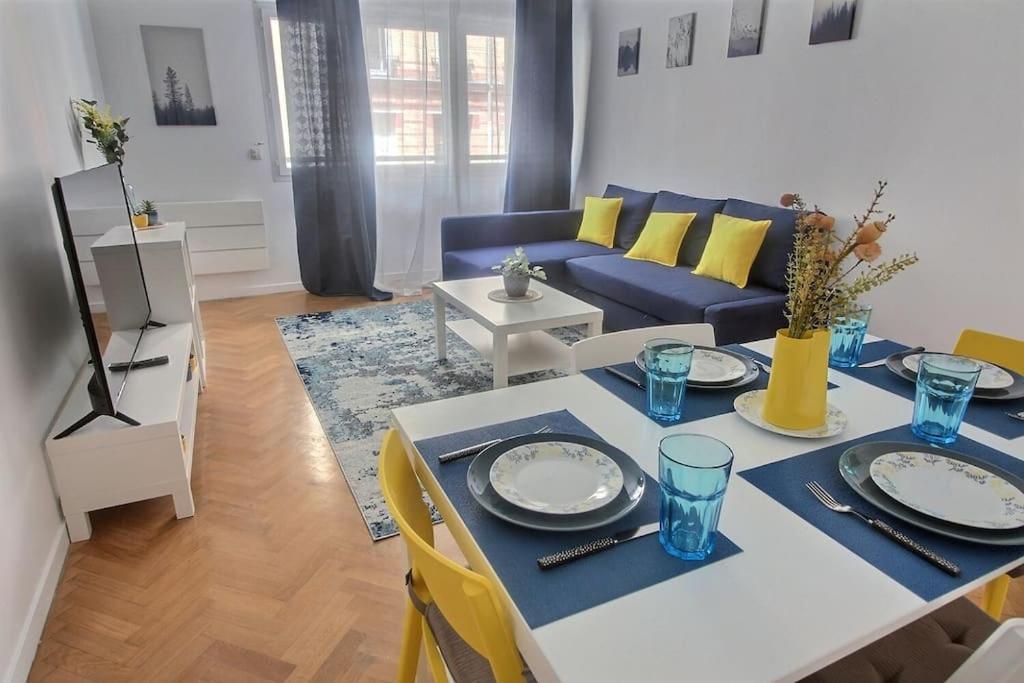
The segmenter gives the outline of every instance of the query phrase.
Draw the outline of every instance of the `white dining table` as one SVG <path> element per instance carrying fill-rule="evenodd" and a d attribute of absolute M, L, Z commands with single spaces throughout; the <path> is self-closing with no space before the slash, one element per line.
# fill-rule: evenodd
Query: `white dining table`
<path fill-rule="evenodd" d="M 829 380 L 838 386 L 828 396 L 850 418 L 846 431 L 829 439 L 799 439 L 773 434 L 749 424 L 734 412 L 670 427 L 661 427 L 582 374 L 395 409 L 392 416 L 424 487 L 450 527 L 472 569 L 492 578 L 504 598 L 522 655 L 539 682 L 789 681 L 801 678 L 952 601 L 1024 561 L 1024 546 L 1018 559 L 932 601 L 925 601 L 735 473 L 909 423 L 913 402 L 831 369 Z M 563 409 L 568 410 L 608 442 L 629 454 L 646 472 L 657 478 L 658 442 L 668 434 L 686 432 L 714 436 L 732 447 L 735 458 L 719 528 L 744 551 L 707 567 L 666 580 L 536 628 L 530 628 L 414 445 L 418 440 Z M 1024 461 L 1024 438 L 1008 440 L 965 423 L 960 434 Z M 749 349 L 772 356 L 773 339 L 746 344 Z"/>

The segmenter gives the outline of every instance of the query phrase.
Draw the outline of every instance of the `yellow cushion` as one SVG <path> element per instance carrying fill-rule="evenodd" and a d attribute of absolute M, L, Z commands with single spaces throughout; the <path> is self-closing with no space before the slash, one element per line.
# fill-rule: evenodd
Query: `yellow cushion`
<path fill-rule="evenodd" d="M 729 282 L 742 289 L 746 286 L 750 270 L 771 224 L 771 220 L 754 221 L 717 213 L 714 217 L 711 233 L 698 265 L 692 272 L 697 275 Z"/>
<path fill-rule="evenodd" d="M 671 267 L 676 266 L 679 250 L 688 228 L 696 216 L 696 213 L 651 212 L 639 237 L 631 249 L 625 254 L 625 258 L 650 261 Z"/>
<path fill-rule="evenodd" d="M 593 243 L 610 248 L 614 246 L 615 231 L 618 217 L 623 201 L 622 197 L 614 198 L 601 198 L 587 196 L 585 200 L 584 212 L 580 229 L 576 240 Z"/>

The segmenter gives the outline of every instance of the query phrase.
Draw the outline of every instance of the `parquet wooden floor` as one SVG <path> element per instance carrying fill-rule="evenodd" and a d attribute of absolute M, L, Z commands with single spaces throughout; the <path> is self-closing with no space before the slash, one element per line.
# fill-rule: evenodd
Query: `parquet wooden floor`
<path fill-rule="evenodd" d="M 390 681 L 394 674 L 404 596 L 404 551 L 399 538 L 372 543 L 275 325 L 274 316 L 367 305 L 362 299 L 322 299 L 299 293 L 207 302 L 201 306 L 207 330 L 209 387 L 200 400 L 193 477 L 196 517 L 176 521 L 170 497 L 92 513 L 93 539 L 72 546 L 31 674 L 31 681 Z M 1006 616 L 1024 616 L 1024 580 L 1014 584 Z M 450 538 L 441 540 L 446 552 L 455 552 Z"/>

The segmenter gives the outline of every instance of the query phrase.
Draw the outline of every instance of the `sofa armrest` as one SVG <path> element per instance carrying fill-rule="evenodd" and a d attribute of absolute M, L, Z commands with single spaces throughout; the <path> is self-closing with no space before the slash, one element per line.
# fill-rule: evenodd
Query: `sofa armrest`
<path fill-rule="evenodd" d="M 744 300 L 712 305 L 705 309 L 705 322 L 712 324 L 715 330 L 717 344 L 741 343 L 774 337 L 777 330 L 787 325 L 784 311 L 786 294 L 779 294 Z"/>
<path fill-rule="evenodd" d="M 574 239 L 578 233 L 582 218 L 582 210 L 560 210 L 498 214 L 448 217 L 441 220 L 441 236 L 442 254 L 451 251 L 493 246 L 517 245 L 535 242 Z"/>

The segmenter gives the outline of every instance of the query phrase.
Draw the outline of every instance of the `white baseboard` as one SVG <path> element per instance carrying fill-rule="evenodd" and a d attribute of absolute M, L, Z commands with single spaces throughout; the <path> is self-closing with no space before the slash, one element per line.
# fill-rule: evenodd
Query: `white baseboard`
<path fill-rule="evenodd" d="M 199 300 L 203 301 L 247 297 L 303 290 L 304 288 L 300 281 L 283 282 L 243 286 L 205 283 L 203 281 L 204 276 L 199 275 L 197 279 L 197 288 Z M 377 283 L 383 285 L 388 289 L 398 289 L 404 281 L 404 274 L 382 274 L 377 277 Z M 105 312 L 105 305 L 103 301 L 94 301 L 90 303 L 90 312 L 97 313 Z M 426 283 L 441 279 L 441 272 L 425 272 L 423 276 Z"/>
<path fill-rule="evenodd" d="M 303 286 L 301 282 L 284 282 L 244 286 L 203 283 L 203 276 L 198 276 L 197 283 L 198 298 L 202 301 L 247 297 L 302 290 Z M 105 303 L 101 300 L 90 302 L 90 312 L 95 313 L 105 313 Z"/>
<path fill-rule="evenodd" d="M 39 644 L 40 638 L 48 616 L 59 580 L 62 574 L 69 546 L 69 539 L 63 521 L 59 526 L 34 594 L 31 605 L 14 651 L 15 655 L 4 678 L 5 683 L 21 683 L 27 679 Z"/>
<path fill-rule="evenodd" d="M 197 283 L 198 299 L 202 301 L 265 295 L 269 294 L 304 290 L 301 282 L 283 282 L 244 286 L 230 285 L 212 285 L 201 280 L 203 276 L 199 276 Z"/>

